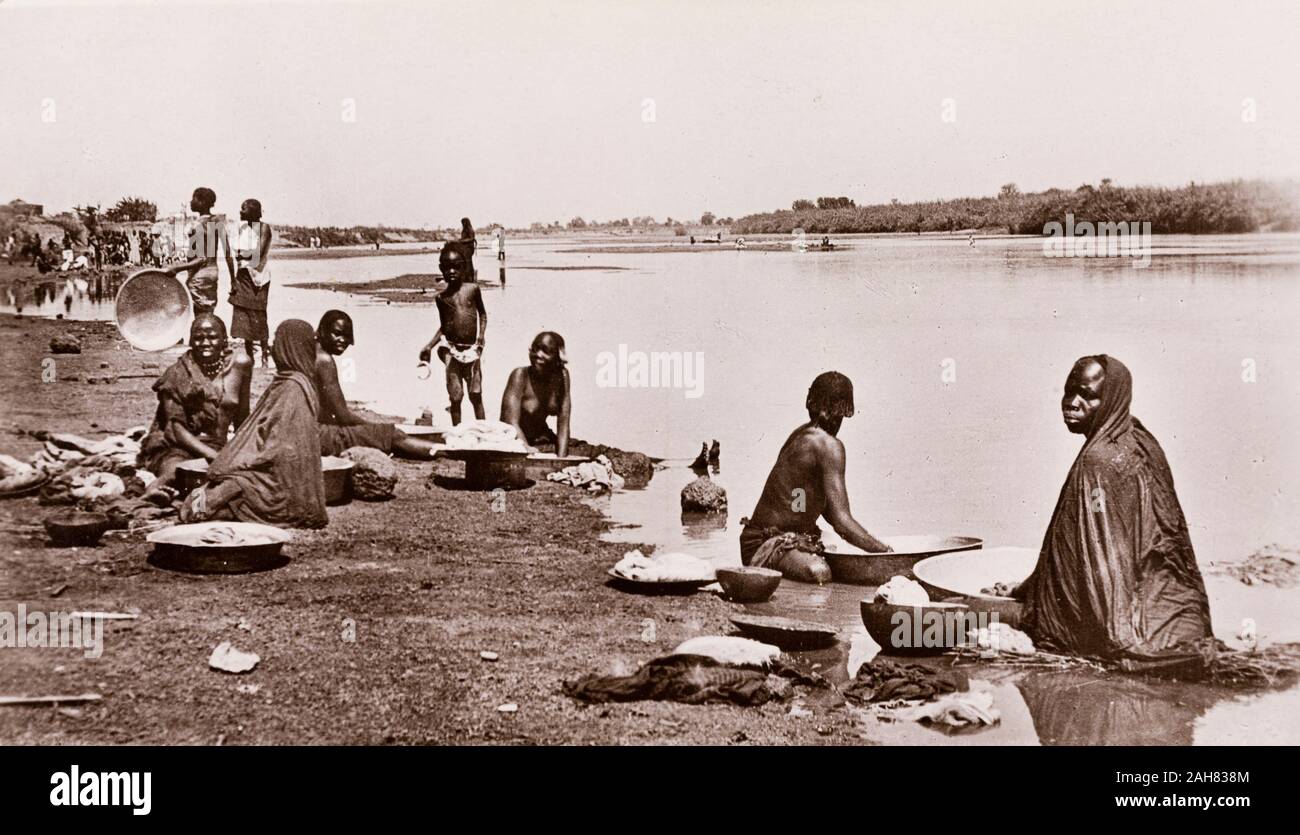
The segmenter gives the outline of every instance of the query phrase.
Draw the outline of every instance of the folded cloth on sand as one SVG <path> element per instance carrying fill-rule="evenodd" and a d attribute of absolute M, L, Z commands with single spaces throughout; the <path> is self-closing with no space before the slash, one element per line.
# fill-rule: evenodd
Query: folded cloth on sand
<path fill-rule="evenodd" d="M 780 651 L 778 647 L 742 637 L 710 635 L 691 638 L 677 646 L 673 655 L 692 655 L 708 657 L 717 662 L 723 664 L 767 669 L 780 657 Z"/>
<path fill-rule="evenodd" d="M 512 424 L 491 420 L 477 420 L 464 422 L 445 431 L 444 440 L 449 449 L 467 450 L 471 449 L 527 452 L 527 447 L 519 438 L 517 429 Z"/>
<path fill-rule="evenodd" d="M 1030 655 L 1035 654 L 1035 647 L 1028 635 L 1004 623 L 997 622 L 982 628 L 971 630 L 967 633 L 967 640 L 978 649 L 998 654 L 1005 653 L 1009 654 Z"/>
<path fill-rule="evenodd" d="M 665 553 L 647 557 L 639 550 L 634 550 L 624 554 L 623 558 L 612 567 L 615 573 L 627 579 L 653 582 L 694 581 L 708 582 L 716 579 L 716 573 L 711 564 L 704 560 L 684 553 Z"/>
<path fill-rule="evenodd" d="M 72 486 L 70 492 L 75 499 L 95 499 L 122 495 L 125 491 L 125 485 L 122 479 L 113 473 L 103 472 L 96 472 L 80 476 L 76 476 L 71 479 Z"/>
<path fill-rule="evenodd" d="M 655 700 L 695 704 L 719 702 L 748 706 L 761 705 L 784 696 L 778 686 L 769 686 L 769 674 L 761 671 L 725 666 L 705 656 L 674 655 L 652 660 L 631 676 L 590 676 L 563 684 L 563 692 L 572 698 L 591 703 Z"/>
<path fill-rule="evenodd" d="M 590 492 L 597 493 L 622 489 L 625 481 L 618 475 L 609 459 L 600 455 L 596 460 L 567 467 L 547 475 L 548 480 L 567 484 L 574 487 L 584 487 Z"/>
<path fill-rule="evenodd" d="M 772 568 L 776 570 L 782 570 L 781 565 L 788 552 L 799 551 L 812 554 L 820 554 L 824 552 L 819 530 L 815 528 L 809 531 L 800 532 L 784 531 L 776 527 L 759 528 L 747 524 L 747 519 L 741 519 L 743 527 L 740 537 L 742 563 L 747 566 Z"/>
<path fill-rule="evenodd" d="M 778 658 L 772 662 L 772 671 L 727 665 L 706 655 L 675 654 L 648 661 L 637 673 L 626 676 L 588 676 L 576 681 L 562 683 L 564 694 L 581 701 L 592 703 L 657 700 L 696 704 L 721 702 L 747 706 L 761 705 L 773 700 L 783 701 L 793 695 L 793 684 L 822 688 L 829 686 L 822 676 L 802 672 Z"/>
<path fill-rule="evenodd" d="M 948 732 L 987 727 L 1000 723 L 1000 712 L 993 705 L 993 695 L 986 690 L 946 694 L 931 702 L 919 705 L 893 708 L 888 711 L 888 717 L 895 720 L 914 721 L 933 726 Z"/>
<path fill-rule="evenodd" d="M 335 456 L 350 448 L 357 447 L 368 447 L 376 449 L 387 454 L 391 453 L 394 445 L 398 440 L 400 431 L 393 424 L 373 423 L 365 423 L 345 426 L 333 424 L 320 424 L 318 428 L 322 456 Z"/>
<path fill-rule="evenodd" d="M 896 662 L 877 658 L 859 668 L 855 680 L 849 684 L 843 692 L 846 699 L 860 704 L 902 700 L 929 700 L 946 693 L 958 692 L 966 686 L 965 681 L 923 665 Z"/>

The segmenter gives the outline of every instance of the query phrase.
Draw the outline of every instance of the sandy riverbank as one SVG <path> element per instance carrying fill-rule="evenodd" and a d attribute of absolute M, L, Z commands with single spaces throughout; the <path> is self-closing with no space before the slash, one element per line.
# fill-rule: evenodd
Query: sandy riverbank
<path fill-rule="evenodd" d="M 118 542 L 91 549 L 47 549 L 39 521 L 49 510 L 31 497 L 0 502 L 0 608 L 11 611 L 24 602 L 30 611 L 139 611 L 139 620 L 107 625 L 102 658 L 88 659 L 75 649 L 0 649 L 0 689 L 6 694 L 40 695 L 99 692 L 105 701 L 74 709 L 0 707 L 0 743 L 90 744 L 101 743 L 289 744 L 294 743 L 840 743 L 861 741 L 853 719 L 832 701 L 800 719 L 776 702 L 760 708 L 640 703 L 582 708 L 560 693 L 559 682 L 591 672 L 626 671 L 696 634 L 727 634 L 727 615 L 741 609 L 704 593 L 676 599 L 632 596 L 606 586 L 605 571 L 626 548 L 597 540 L 607 523 L 575 491 L 546 483 L 508 494 L 505 512 L 494 512 L 486 494 L 458 489 L 458 464 L 401 462 L 397 496 L 385 504 L 355 503 L 330 509 L 331 525 L 323 531 L 297 534 L 289 565 L 277 571 L 236 577 L 196 577 L 158 570 L 146 564 L 148 545 Z M 93 438 L 148 421 L 154 407 L 152 362 L 165 368 L 172 356 L 135 353 L 108 324 L 0 316 L 1 450 L 24 457 L 37 447 L 24 430 L 72 431 Z M 206 658 L 223 639 L 262 656 L 258 669 L 240 677 L 211 671 Z M 84 353 L 55 357 L 56 381 L 41 382 L 50 337 L 67 331 L 82 337 Z M 268 373 L 257 371 L 255 394 L 267 385 Z M 355 625 L 355 642 L 341 639 L 349 620 Z M 499 662 L 479 660 L 483 649 L 499 653 Z M 506 702 L 519 705 L 512 715 L 496 710 Z"/>

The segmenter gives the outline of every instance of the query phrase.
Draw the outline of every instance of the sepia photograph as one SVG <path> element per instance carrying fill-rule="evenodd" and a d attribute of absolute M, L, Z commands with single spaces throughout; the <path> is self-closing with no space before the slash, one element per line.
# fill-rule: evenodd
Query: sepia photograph
<path fill-rule="evenodd" d="M 845 746 L 915 748 L 1300 745 L 1300 329 L 1300 5 L 1295 2 L 808 2 L 292 0 L 0 0 L 0 744 L 36 749 L 478 746 Z M 39 775 L 46 806 L 122 804 L 147 815 L 148 782 L 116 797 L 106 776 L 65 758 L 63 771 Z M 1128 773 L 1110 768 L 1105 792 L 1196 806 L 1196 772 Z M 1252 774 L 1226 758 L 1208 781 L 1248 807 Z"/>

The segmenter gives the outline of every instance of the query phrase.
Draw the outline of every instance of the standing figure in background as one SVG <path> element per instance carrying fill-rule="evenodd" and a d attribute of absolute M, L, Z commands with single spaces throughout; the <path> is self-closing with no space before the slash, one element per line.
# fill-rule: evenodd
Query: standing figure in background
<path fill-rule="evenodd" d="M 187 272 L 187 284 L 196 314 L 214 311 L 218 301 L 218 249 L 224 250 L 229 264 L 229 246 L 224 223 L 211 213 L 216 201 L 215 191 L 205 187 L 195 188 L 189 208 L 200 216 L 188 229 L 188 247 L 187 260 L 168 268 L 166 272 L 174 276 L 181 272 Z"/>
<path fill-rule="evenodd" d="M 466 217 L 461 219 L 461 235 L 459 243 L 462 252 L 468 259 L 468 277 L 470 281 L 477 281 L 477 271 L 474 265 L 473 258 L 476 252 L 477 246 L 476 232 L 470 219 Z"/>
<path fill-rule="evenodd" d="M 253 355 L 253 342 L 259 343 L 261 350 L 261 363 L 263 368 L 269 367 L 269 329 L 267 315 L 270 279 L 268 264 L 273 234 L 269 225 L 261 222 L 262 208 L 258 200 L 250 198 L 241 203 L 239 224 L 236 232 L 232 258 L 229 249 L 227 256 L 232 277 L 231 290 L 228 299 L 233 308 L 231 334 L 234 339 L 244 339 L 246 353 L 251 361 Z"/>

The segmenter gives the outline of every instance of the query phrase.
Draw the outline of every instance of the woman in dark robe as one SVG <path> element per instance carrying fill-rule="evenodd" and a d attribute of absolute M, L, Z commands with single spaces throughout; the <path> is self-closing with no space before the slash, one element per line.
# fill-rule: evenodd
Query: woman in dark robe
<path fill-rule="evenodd" d="M 530 348 L 530 365 L 512 370 L 503 395 L 500 420 L 515 426 L 521 436 L 529 445 L 540 448 L 552 446 L 559 457 L 567 455 L 570 442 L 570 378 L 566 366 L 564 337 L 549 331 L 537 334 Z M 556 430 L 552 431 L 547 423 L 547 417 L 556 416 Z"/>
<path fill-rule="evenodd" d="M 246 356 L 229 350 L 225 324 L 213 314 L 199 314 L 190 326 L 190 350 L 158 378 L 153 387 L 159 400 L 151 428 L 142 443 L 136 464 L 157 477 L 150 487 L 149 496 L 163 495 L 170 499 L 165 490 L 174 484 L 177 465 L 197 457 L 212 461 L 224 445 L 231 425 L 238 428 L 249 413 L 248 379 L 251 375 L 251 364 Z"/>
<path fill-rule="evenodd" d="M 1202 668 L 1207 639 L 1212 636 L 1208 599 L 1166 458 L 1158 442 L 1130 412 L 1133 380 L 1124 363 L 1102 354 L 1078 360 L 1067 380 L 1061 409 L 1068 429 L 1087 438 L 1067 477 L 1046 533 L 1034 573 L 1015 592 L 1026 603 L 1022 628 L 1039 644 L 1057 651 L 1115 661 L 1130 671 L 1194 674 Z"/>
<path fill-rule="evenodd" d="M 287 320 L 278 326 L 271 353 L 278 372 L 247 420 L 210 466 L 208 484 L 192 493 L 180 511 L 182 520 L 189 522 L 217 518 L 228 518 L 283 527 L 320 528 L 328 523 L 316 416 L 320 406 L 315 383 L 316 341 L 314 329 L 303 320 Z"/>

